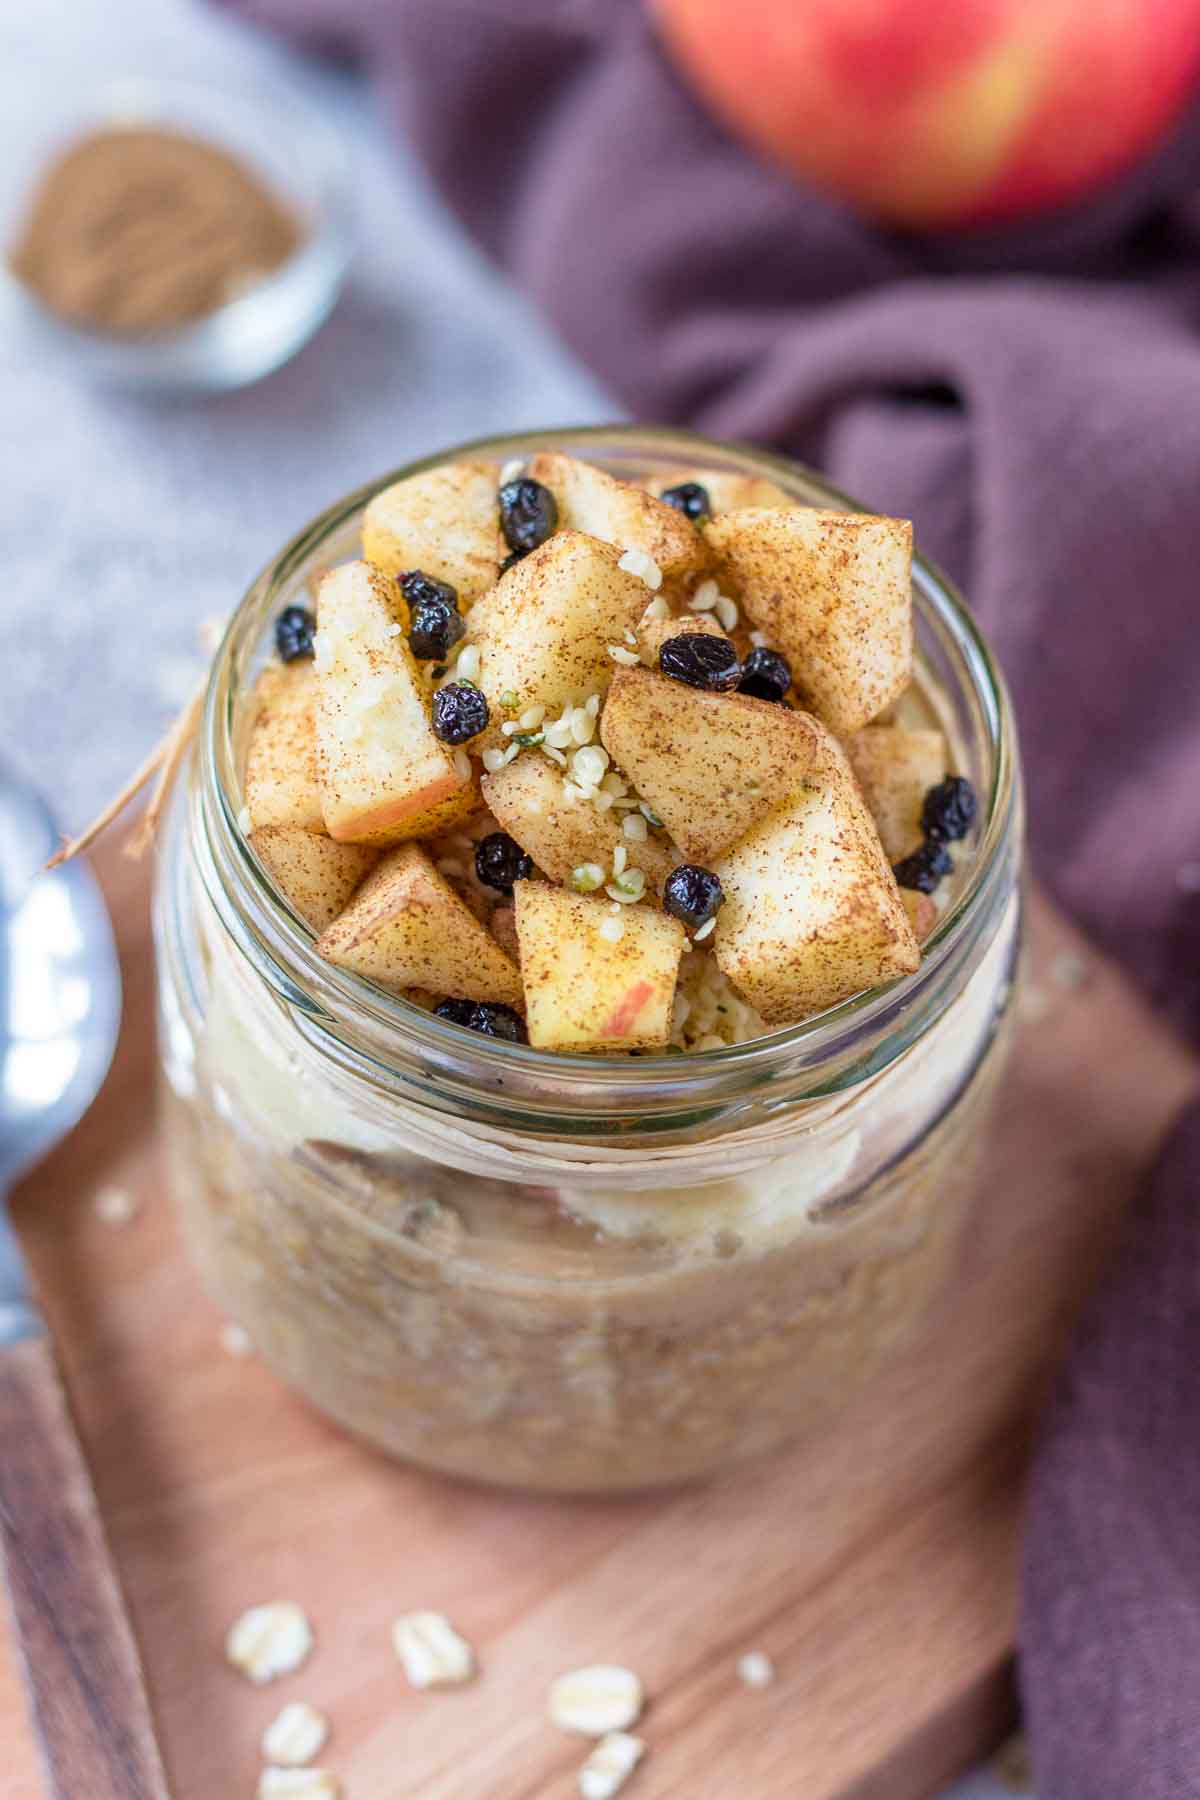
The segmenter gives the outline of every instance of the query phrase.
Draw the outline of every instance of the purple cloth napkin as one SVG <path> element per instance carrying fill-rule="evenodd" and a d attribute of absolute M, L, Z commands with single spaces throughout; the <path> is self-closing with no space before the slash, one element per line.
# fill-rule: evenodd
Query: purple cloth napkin
<path fill-rule="evenodd" d="M 919 542 L 963 584 L 998 650 L 1016 698 L 1028 773 L 1033 860 L 1042 881 L 1185 1034 L 1200 1040 L 1200 102 L 1154 156 L 1091 202 L 1025 226 L 916 238 L 883 231 L 759 164 L 706 115 L 662 53 L 640 0 L 224 0 L 224 4 L 315 46 L 363 58 L 390 112 L 467 228 L 533 295 L 555 329 L 637 415 L 773 445 L 815 464 L 871 506 L 914 518 Z M 1077 1349 L 1039 1467 L 1026 1592 L 1024 1658 L 1037 1763 L 1047 1800 L 1155 1800 L 1200 1794 L 1200 1756 L 1184 1715 L 1200 1719 L 1200 1564 L 1196 1472 L 1200 1451 L 1200 1221 L 1191 1215 L 1200 1168 L 1200 1128 L 1176 1137 L 1138 1220 L 1132 1259 Z M 1156 1481 L 1173 1507 L 1178 1536 L 1147 1544 L 1147 1524 Z M 1186 1267 L 1189 1306 L 1170 1303 Z"/>
<path fill-rule="evenodd" d="M 1023 1613 L 1024 1695 L 1040 1790 L 1047 1800 L 1194 1800 L 1200 1790 L 1200 1220 L 1197 1216 L 1200 1110 L 1193 1106 L 1173 1134 L 1129 1218 L 1110 1277 L 1087 1310 L 1047 1419 L 1031 1488 Z"/>

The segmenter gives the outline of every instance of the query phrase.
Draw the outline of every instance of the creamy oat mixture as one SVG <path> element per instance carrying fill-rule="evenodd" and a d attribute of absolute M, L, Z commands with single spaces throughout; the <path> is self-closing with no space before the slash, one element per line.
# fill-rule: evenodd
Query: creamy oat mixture
<path fill-rule="evenodd" d="M 976 809 L 944 698 L 912 661 L 908 525 L 800 506 L 763 479 L 697 468 L 640 489 L 566 456 L 542 455 L 512 467 L 453 461 L 386 488 L 366 508 L 360 556 L 325 573 L 312 605 L 291 603 L 275 621 L 275 652 L 247 696 L 241 827 L 265 871 L 332 964 L 486 1039 L 617 1059 L 744 1043 L 909 972 L 977 854 Z M 1010 895 L 934 1025 L 857 1081 L 781 1107 L 755 1106 L 716 1135 L 546 1134 L 363 1075 L 273 991 L 226 928 L 220 904 L 176 845 L 166 859 L 183 951 L 161 933 L 164 1066 L 173 1179 L 187 1233 L 206 1284 L 268 1365 L 347 1427 L 395 1454 L 475 1479 L 551 1491 L 618 1491 L 688 1479 L 771 1450 L 835 1413 L 908 1340 L 952 1277 L 1001 1062 L 996 1043 L 1015 954 L 1018 902 Z M 400 1654 L 449 1666 L 453 1627 L 418 1614 Z"/>

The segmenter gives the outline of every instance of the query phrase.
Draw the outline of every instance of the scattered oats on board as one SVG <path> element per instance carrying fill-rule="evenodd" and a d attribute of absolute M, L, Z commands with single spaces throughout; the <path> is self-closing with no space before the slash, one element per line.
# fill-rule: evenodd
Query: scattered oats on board
<path fill-rule="evenodd" d="M 636 1722 L 642 1710 L 643 1692 L 641 1681 L 633 1672 L 620 1666 L 594 1665 L 568 1672 L 555 1680 L 549 1689 L 548 1710 L 551 1722 L 561 1729 L 598 1737 L 624 1730 Z"/>
<path fill-rule="evenodd" d="M 230 1629 L 226 1642 L 227 1661 L 256 1684 L 268 1683 L 301 1667 L 313 1648 L 313 1633 L 306 1615 L 299 1606 L 288 1602 L 273 1602 L 251 1608 L 240 1617 Z"/>
<path fill-rule="evenodd" d="M 738 1664 L 739 1678 L 747 1688 L 758 1690 L 768 1687 L 775 1679 L 775 1668 L 769 1657 L 761 1652 L 750 1652 L 740 1658 Z"/>
<path fill-rule="evenodd" d="M 417 1689 L 461 1684 L 470 1680 L 476 1671 L 473 1649 L 453 1628 L 445 1616 L 435 1612 L 416 1612 L 399 1617 L 393 1625 L 393 1643 L 410 1685 Z"/>
<path fill-rule="evenodd" d="M 645 1746 L 643 1740 L 624 1732 L 611 1732 L 602 1737 L 579 1772 L 578 1787 L 583 1800 L 610 1800 L 624 1785 L 644 1754 Z"/>
<path fill-rule="evenodd" d="M 325 1769 L 268 1767 L 261 1774 L 257 1790 L 258 1800 L 278 1800 L 285 1796 L 303 1797 L 303 1800 L 341 1800 L 343 1790 L 340 1781 L 331 1773 Z"/>
<path fill-rule="evenodd" d="M 98 1191 L 94 1198 L 93 1209 L 96 1216 L 101 1222 L 113 1226 L 121 1226 L 131 1223 L 139 1210 L 133 1196 L 126 1190 L 116 1186 L 106 1186 Z"/>
<path fill-rule="evenodd" d="M 299 1701 L 286 1704 L 266 1729 L 261 1740 L 264 1759 L 268 1764 L 295 1767 L 310 1764 L 326 1743 L 329 1733 L 328 1720 L 307 1702 Z"/>

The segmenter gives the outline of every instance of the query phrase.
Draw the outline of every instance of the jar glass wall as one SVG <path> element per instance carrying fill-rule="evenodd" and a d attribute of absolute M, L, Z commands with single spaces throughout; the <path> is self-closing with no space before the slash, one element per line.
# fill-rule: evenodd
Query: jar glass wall
<path fill-rule="evenodd" d="M 343 1425 L 399 1456 L 473 1478 L 540 1490 L 617 1492 L 711 1474 L 809 1431 L 843 1406 L 912 1336 L 952 1279 L 998 1078 L 1018 933 L 1020 794 L 1011 713 L 988 651 L 951 588 L 924 563 L 913 567 L 920 668 L 912 702 L 949 734 L 956 767 L 975 782 L 981 812 L 956 886 L 915 975 L 753 1042 L 683 1056 L 565 1057 L 475 1036 L 332 967 L 314 954 L 312 935 L 272 889 L 238 826 L 249 691 L 275 616 L 318 568 L 357 552 L 362 509 L 377 484 L 331 509 L 291 544 L 245 596 L 217 656 L 199 745 L 165 837 L 156 912 L 166 1122 L 174 1190 L 197 1266 L 215 1299 L 247 1329 L 267 1364 Z M 851 504 L 794 464 L 678 433 L 616 428 L 491 440 L 436 457 L 507 458 L 564 448 L 633 478 L 697 463 L 765 475 L 805 503 Z"/>

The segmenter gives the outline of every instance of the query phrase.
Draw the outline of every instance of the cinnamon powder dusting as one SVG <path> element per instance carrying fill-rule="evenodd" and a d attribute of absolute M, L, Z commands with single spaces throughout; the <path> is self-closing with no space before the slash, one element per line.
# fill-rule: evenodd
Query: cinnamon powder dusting
<path fill-rule="evenodd" d="M 77 141 L 48 169 L 33 199 L 23 231 L 11 255 L 12 270 L 50 309 L 71 323 L 119 335 L 144 336 L 166 331 L 203 317 L 265 279 L 291 255 L 301 236 L 299 223 L 287 207 L 237 158 L 212 143 L 168 131 L 141 127 L 105 130 Z"/>

